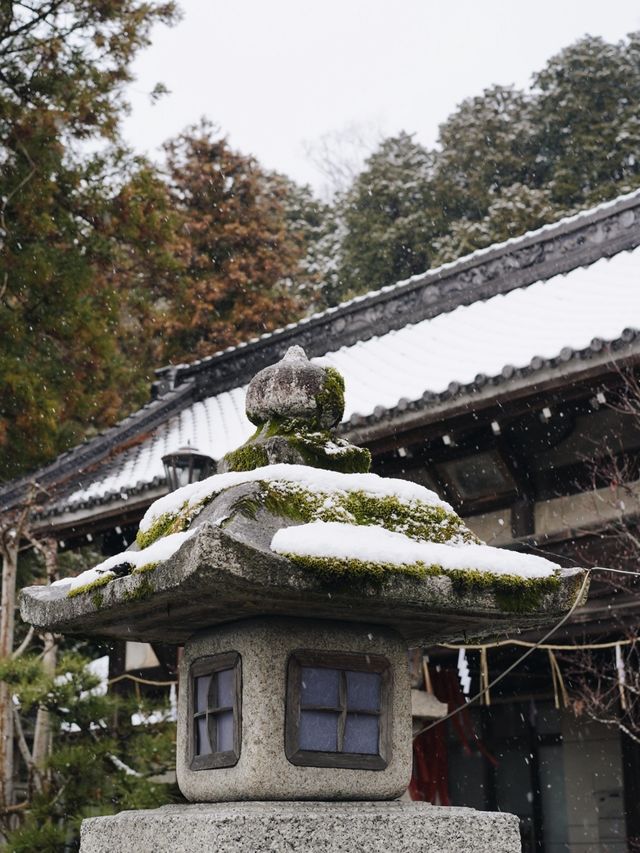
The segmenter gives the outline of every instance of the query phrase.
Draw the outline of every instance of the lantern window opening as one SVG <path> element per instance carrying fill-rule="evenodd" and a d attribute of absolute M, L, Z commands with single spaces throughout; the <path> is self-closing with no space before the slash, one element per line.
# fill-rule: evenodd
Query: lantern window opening
<path fill-rule="evenodd" d="M 241 738 L 241 657 L 236 651 L 200 658 L 191 665 L 189 683 L 188 741 L 189 755 L 189 765 L 192 770 L 211 769 L 234 766 L 240 758 Z"/>
<path fill-rule="evenodd" d="M 386 769 L 390 760 L 391 698 L 392 676 L 389 661 L 381 656 L 336 652 L 296 651 L 290 656 L 287 671 L 287 696 L 285 742 L 287 758 L 293 765 L 378 770 Z"/>

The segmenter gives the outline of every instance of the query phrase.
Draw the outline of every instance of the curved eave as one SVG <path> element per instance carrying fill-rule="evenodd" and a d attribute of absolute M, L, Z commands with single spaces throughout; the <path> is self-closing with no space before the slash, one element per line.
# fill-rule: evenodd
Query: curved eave
<path fill-rule="evenodd" d="M 387 625 L 399 631 L 409 643 L 419 644 L 463 640 L 469 637 L 494 636 L 553 623 L 571 608 L 580 592 L 586 597 L 583 571 L 570 570 L 563 573 L 558 591 L 544 595 L 538 606 L 520 614 L 503 609 L 497 596 L 486 590 L 461 594 L 454 591 L 450 578 L 442 576 L 417 580 L 398 574 L 389 575 L 382 584 L 348 578 L 330 583 L 280 557 L 255 548 L 225 533 L 219 527 L 204 523 L 173 557 L 151 572 L 117 578 L 94 592 L 87 592 L 72 598 L 44 599 L 31 587 L 21 591 L 21 618 L 43 630 L 151 642 L 182 643 L 197 630 L 257 615 L 290 616 Z"/>
<path fill-rule="evenodd" d="M 427 391 L 419 400 L 401 400 L 396 406 L 388 408 L 377 407 L 370 416 L 353 415 L 339 430 L 355 443 L 368 445 L 392 435 L 395 441 L 400 433 L 434 423 L 439 424 L 440 432 L 449 429 L 456 418 L 469 416 L 472 411 L 475 418 L 481 418 L 484 411 L 511 405 L 562 389 L 571 389 L 571 393 L 579 395 L 584 384 L 591 386 L 595 382 L 608 376 L 619 377 L 616 362 L 623 359 L 626 365 L 633 366 L 640 363 L 640 331 L 628 328 L 619 339 L 610 342 L 594 339 L 589 347 L 576 351 L 565 348 L 557 358 L 544 360 L 536 357 L 524 369 L 508 365 L 496 376 L 477 376 L 473 382 L 465 385 L 454 382 L 444 391 L 438 394 Z"/>

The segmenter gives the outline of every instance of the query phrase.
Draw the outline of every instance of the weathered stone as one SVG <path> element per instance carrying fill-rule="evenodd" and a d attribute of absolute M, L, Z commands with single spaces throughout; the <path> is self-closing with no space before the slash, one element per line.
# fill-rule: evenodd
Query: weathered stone
<path fill-rule="evenodd" d="M 330 400 L 325 395 L 329 374 L 328 369 L 311 363 L 301 347 L 295 346 L 289 348 L 282 360 L 258 372 L 249 384 L 246 399 L 246 410 L 248 418 L 255 424 L 259 425 L 274 419 L 299 419 L 320 428 L 329 429 L 337 425 L 340 421 L 344 412 L 344 405 L 335 405 L 338 401 L 334 398 Z"/>
<path fill-rule="evenodd" d="M 51 600 L 45 588 L 26 587 L 20 597 L 22 618 L 37 628 L 50 631 L 156 642 L 183 643 L 196 631 L 238 619 L 261 615 L 299 616 L 386 625 L 398 631 L 414 645 L 493 636 L 546 624 L 565 613 L 574 601 L 583 580 L 583 571 L 564 570 L 557 590 L 541 597 L 539 605 L 524 612 L 506 611 L 491 588 L 457 590 L 447 576 L 430 576 L 417 580 L 406 575 L 392 574 L 379 580 L 347 576 L 330 580 L 298 567 L 269 549 L 274 532 L 295 522 L 258 507 L 253 517 L 241 508 L 251 502 L 257 486 L 243 485 L 220 494 L 196 520 L 200 527 L 169 561 L 148 572 L 115 579 L 96 592 Z M 223 528 L 209 521 L 226 516 Z"/>
<path fill-rule="evenodd" d="M 411 709 L 412 717 L 421 721 L 438 719 L 443 717 L 447 714 L 448 706 L 446 702 L 439 701 L 433 693 L 418 689 L 411 689 Z"/>
<path fill-rule="evenodd" d="M 190 770 L 187 757 L 187 689 L 180 690 L 178 714 L 177 773 L 179 787 L 186 798 L 194 802 L 210 802 L 234 800 L 340 799 L 392 799 L 401 795 L 408 785 L 411 773 L 411 722 L 410 693 L 405 644 L 395 632 L 375 627 L 368 628 L 326 621 L 283 619 L 250 619 L 197 635 L 187 643 L 180 667 L 180 684 L 187 685 L 190 665 L 198 658 L 232 651 L 240 653 L 242 680 L 241 741 L 240 756 L 236 766 L 207 770 Z M 290 763 L 284 751 L 287 660 L 292 652 L 299 649 L 381 655 L 388 660 L 392 668 L 390 736 L 390 761 L 384 770 L 372 770 L 300 766 Z"/>
<path fill-rule="evenodd" d="M 226 454 L 219 463 L 219 472 L 252 470 L 270 464 L 301 464 L 348 473 L 370 471 L 371 456 L 368 450 L 350 444 L 343 439 L 338 439 L 332 431 L 342 418 L 344 411 L 344 380 L 334 368 L 326 368 L 310 363 L 301 347 L 291 347 L 281 361 L 260 371 L 249 384 L 246 400 L 247 416 L 259 429 L 242 446 Z"/>
<path fill-rule="evenodd" d="M 438 807 L 423 803 L 395 802 L 382 803 L 272 802 L 170 806 L 152 810 L 126 811 L 114 816 L 92 818 L 84 821 L 82 827 L 81 853 L 200 853 L 207 850 L 219 853 L 291 853 L 460 853 L 521 853 L 518 817 L 509 814 L 480 812 L 468 808 Z"/>

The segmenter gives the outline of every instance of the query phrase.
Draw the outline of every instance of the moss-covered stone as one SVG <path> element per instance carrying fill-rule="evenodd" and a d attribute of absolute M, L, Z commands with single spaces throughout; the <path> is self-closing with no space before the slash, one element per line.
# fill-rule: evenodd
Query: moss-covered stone
<path fill-rule="evenodd" d="M 334 580 L 338 578 L 354 580 L 359 579 L 380 582 L 392 575 L 407 575 L 413 577 L 423 578 L 429 575 L 441 574 L 441 570 L 437 567 L 429 566 L 421 562 L 399 565 L 366 561 L 355 559 L 345 559 L 305 556 L 293 554 L 284 554 L 290 561 L 299 568 L 312 572 L 319 577 L 323 577 L 328 580 Z"/>
<path fill-rule="evenodd" d="M 140 566 L 134 568 L 131 573 L 133 575 L 137 575 L 149 573 L 154 571 L 160 564 L 159 560 L 154 562 L 150 562 Z"/>
<path fill-rule="evenodd" d="M 91 582 L 74 588 L 67 593 L 67 598 L 73 598 L 91 591 L 96 590 L 107 585 L 109 583 L 114 579 L 114 575 L 106 574 Z"/>
<path fill-rule="evenodd" d="M 125 601 L 134 602 L 147 599 L 154 594 L 154 589 L 149 580 L 144 576 L 139 583 L 132 589 L 126 589 L 122 596 Z"/>
<path fill-rule="evenodd" d="M 302 464 L 343 473 L 367 473 L 371 466 L 371 453 L 365 448 L 360 448 L 334 436 L 329 429 L 319 429 L 315 423 L 313 429 L 299 419 L 291 418 L 272 418 L 257 429 L 244 445 L 224 456 L 224 468 L 229 471 L 249 471 L 271 464 L 282 462 L 293 464 Z"/>
<path fill-rule="evenodd" d="M 164 513 L 154 521 L 147 531 L 143 531 L 139 529 L 136 535 L 136 543 L 140 549 L 144 549 L 160 538 L 183 529 L 180 525 L 179 517 L 179 513 Z"/>
<path fill-rule="evenodd" d="M 556 592 L 560 589 L 561 582 L 559 576 L 554 574 L 544 578 L 524 578 L 518 575 L 504 574 L 496 574 L 475 569 L 460 569 L 443 572 L 451 579 L 455 591 L 461 595 L 473 592 L 492 592 L 500 608 L 509 612 L 526 613 L 537 610 L 541 607 L 545 595 Z"/>
<path fill-rule="evenodd" d="M 343 416 L 345 407 L 345 385 L 343 376 L 339 371 L 332 367 L 328 367 L 325 371 L 325 376 L 323 388 L 315 397 L 318 414 L 318 424 L 330 422 L 336 424 L 340 422 Z"/>
<path fill-rule="evenodd" d="M 96 609 L 101 609 L 104 599 L 104 597 L 102 593 L 98 591 L 91 596 L 91 600 L 93 604 Z"/>
<path fill-rule="evenodd" d="M 280 362 L 264 369 L 251 381 L 247 395 L 247 417 L 259 427 L 243 446 L 225 455 L 222 466 L 225 471 L 249 471 L 270 464 L 302 464 L 344 473 L 365 473 L 370 470 L 371 456 L 368 450 L 351 445 L 343 439 L 336 438 L 332 431 L 341 420 L 344 413 L 344 378 L 335 368 L 311 364 L 302 349 L 293 346 Z"/>
<path fill-rule="evenodd" d="M 415 540 L 442 543 L 478 543 L 478 539 L 464 524 L 460 517 L 440 506 L 414 501 L 405 502 L 393 496 L 375 496 L 362 491 L 338 492 L 333 494 L 310 492 L 296 484 L 291 484 L 280 481 L 265 481 L 260 483 L 262 500 L 266 508 L 277 515 L 306 523 L 315 521 L 338 522 L 360 525 L 374 525 L 406 535 Z"/>
<path fill-rule="evenodd" d="M 371 465 L 371 455 L 368 449 L 358 447 L 347 442 L 334 438 L 328 431 L 322 432 L 294 432 L 287 437 L 291 447 L 298 451 L 304 463 L 310 466 L 343 473 L 369 473 Z"/>
<path fill-rule="evenodd" d="M 213 498 L 215 494 L 206 497 L 192 506 L 186 500 L 178 512 L 169 512 L 158 516 L 146 531 L 138 530 L 136 537 L 136 544 L 142 550 L 164 536 L 187 530 L 193 520 Z"/>
<path fill-rule="evenodd" d="M 326 580 L 348 582 L 363 580 L 380 582 L 392 576 L 403 575 L 423 579 L 427 577 L 444 576 L 451 580 L 454 592 L 461 597 L 476 593 L 489 594 L 493 596 L 499 608 L 510 613 L 529 613 L 540 609 L 545 596 L 557 592 L 562 584 L 557 574 L 543 578 L 526 578 L 472 569 L 448 570 L 436 565 L 429 565 L 419 561 L 409 564 L 395 564 L 347 558 L 316 557 L 293 554 L 284 554 L 287 558 L 298 567 Z"/>
<path fill-rule="evenodd" d="M 227 470 L 232 471 L 249 471 L 269 464 L 267 452 L 263 445 L 254 443 L 250 440 L 249 442 L 237 449 L 226 454 L 224 458 L 226 463 Z"/>

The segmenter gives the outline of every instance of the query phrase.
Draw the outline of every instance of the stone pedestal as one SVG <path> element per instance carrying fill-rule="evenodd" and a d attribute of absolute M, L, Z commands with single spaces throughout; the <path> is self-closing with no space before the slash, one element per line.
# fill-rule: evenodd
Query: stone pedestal
<path fill-rule="evenodd" d="M 114 816 L 91 818 L 82 823 L 81 853 L 232 853 L 292 853 L 457 853 L 520 853 L 521 847 L 517 817 L 508 814 L 480 812 L 467 808 L 437 807 L 422 803 L 374 802 L 264 802 L 167 806 L 153 810 L 127 811 Z"/>

